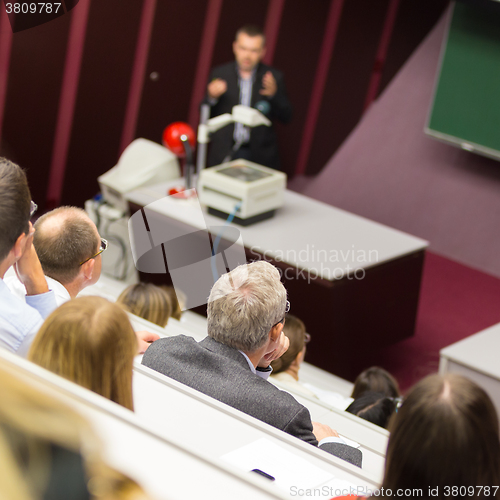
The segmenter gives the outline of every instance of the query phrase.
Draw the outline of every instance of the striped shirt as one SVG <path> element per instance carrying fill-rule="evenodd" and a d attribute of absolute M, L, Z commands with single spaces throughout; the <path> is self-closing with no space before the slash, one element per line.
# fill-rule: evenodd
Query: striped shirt
<path fill-rule="evenodd" d="M 245 79 L 240 76 L 239 75 L 238 80 L 240 91 L 239 102 L 241 105 L 250 106 L 251 104 L 252 90 L 255 77 L 255 69 L 249 78 Z M 250 138 L 250 129 L 241 123 L 236 122 L 235 124 L 233 138 L 235 142 L 234 150 L 237 150 L 241 145 L 249 142 Z"/>

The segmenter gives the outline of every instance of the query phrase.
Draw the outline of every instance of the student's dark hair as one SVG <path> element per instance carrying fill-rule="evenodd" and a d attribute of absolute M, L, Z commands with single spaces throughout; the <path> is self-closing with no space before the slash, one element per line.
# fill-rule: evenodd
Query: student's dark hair
<path fill-rule="evenodd" d="M 30 208 L 31 196 L 24 171 L 17 165 L 5 158 L 0 158 L 0 262 L 5 259 L 22 233 L 28 233 L 29 229 Z"/>
<path fill-rule="evenodd" d="M 263 45 L 265 45 L 266 39 L 265 35 L 263 31 L 259 26 L 251 24 L 247 24 L 238 29 L 235 36 L 236 40 L 240 34 L 246 34 L 246 35 L 251 37 L 260 36 L 263 38 Z"/>
<path fill-rule="evenodd" d="M 386 467 L 382 486 L 396 492 L 397 488 L 410 489 L 422 489 L 424 498 L 449 499 L 448 488 L 455 487 L 464 490 L 472 486 L 500 486 L 500 446 L 497 413 L 487 393 L 475 383 L 458 374 L 448 374 L 444 376 L 434 375 L 425 378 L 411 389 L 390 425 L 390 435 L 386 458 Z M 479 493 L 479 489 L 475 488 L 472 496 L 476 498 L 486 496 L 500 498 L 499 490 Z M 437 490 L 437 496 L 429 496 L 429 488 Z"/>
<path fill-rule="evenodd" d="M 299 353 L 303 350 L 305 343 L 306 329 L 304 323 L 298 318 L 290 314 L 286 314 L 285 319 L 285 324 L 283 330 L 284 334 L 288 337 L 290 344 L 288 349 L 282 356 L 271 363 L 273 369 L 273 373 L 276 374 L 287 370 L 296 358 Z"/>
<path fill-rule="evenodd" d="M 346 411 L 375 424 L 383 428 L 387 428 L 389 421 L 395 410 L 397 403 L 393 398 L 387 398 L 384 394 L 370 391 L 368 391 L 352 402 L 346 409 Z"/>
<path fill-rule="evenodd" d="M 93 224 L 89 219 L 85 211 L 76 207 L 63 206 L 47 213 L 40 217 L 35 224 L 35 233 L 33 243 L 45 274 L 63 284 L 68 284 L 78 275 L 81 263 L 93 256 L 98 250 L 100 242 Z M 61 223 L 56 232 L 45 229 L 45 225 L 51 218 L 62 215 Z"/>
<path fill-rule="evenodd" d="M 365 370 L 359 374 L 355 381 L 351 397 L 355 399 L 359 398 L 363 393 L 369 391 L 382 393 L 388 397 L 396 398 L 400 396 L 399 386 L 395 378 L 388 372 L 382 368 L 375 366 Z"/>

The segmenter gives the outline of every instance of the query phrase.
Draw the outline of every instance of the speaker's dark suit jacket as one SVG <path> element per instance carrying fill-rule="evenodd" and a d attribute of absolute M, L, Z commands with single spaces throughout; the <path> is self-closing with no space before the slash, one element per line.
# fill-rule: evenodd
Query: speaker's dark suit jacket
<path fill-rule="evenodd" d="M 269 101 L 269 112 L 264 114 L 271 120 L 276 120 L 286 123 L 291 119 L 292 108 L 287 96 L 283 74 L 279 71 L 260 62 L 256 69 L 255 78 L 252 89 L 251 108 L 255 106 L 260 101 Z M 272 168 L 279 169 L 279 159 L 276 135 L 273 126 L 262 125 L 250 129 L 250 140 L 249 145 L 252 161 Z M 227 91 L 220 96 L 216 104 L 211 107 L 211 118 L 225 113 L 231 113 L 232 107 L 239 104 L 239 96 L 240 92 L 238 78 L 237 66 L 235 61 L 212 69 L 209 82 L 217 78 L 225 80 L 227 84 Z M 232 151 L 233 141 L 234 124 L 230 124 L 211 135 L 207 165 L 211 166 L 220 164 L 228 154 Z M 267 71 L 271 71 L 277 83 L 277 93 L 271 98 L 261 95 L 259 91 L 263 89 L 262 79 Z M 209 103 L 207 96 L 204 102 Z"/>
<path fill-rule="evenodd" d="M 309 411 L 299 403 L 288 393 L 280 390 L 270 383 L 252 372 L 246 359 L 238 350 L 218 342 L 209 337 L 198 343 L 191 337 L 180 335 L 158 340 L 149 347 L 144 355 L 142 364 L 271 425 L 315 446 L 319 445 L 312 431 L 312 424 Z M 320 447 L 326 451 L 356 465 L 361 467 L 362 455 L 361 450 L 339 443 L 327 443 Z"/>

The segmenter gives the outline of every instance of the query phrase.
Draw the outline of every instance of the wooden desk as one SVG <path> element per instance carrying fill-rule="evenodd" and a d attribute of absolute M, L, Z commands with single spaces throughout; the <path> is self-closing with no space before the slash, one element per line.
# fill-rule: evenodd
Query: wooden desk
<path fill-rule="evenodd" d="M 281 269 L 284 284 L 288 292 L 292 313 L 303 320 L 314 339 L 308 348 L 308 361 L 351 381 L 364 367 L 358 359 L 359 349 L 368 350 L 390 344 L 409 337 L 414 333 L 426 241 L 414 237 L 287 190 L 285 194 L 285 206 L 278 210 L 274 218 L 248 227 L 232 225 L 240 231 L 248 260 L 266 259 Z M 203 217 L 185 202 L 169 199 L 152 208 L 150 213 L 172 226 L 172 231 L 178 231 L 179 225 L 204 230 L 210 226 L 221 226 L 225 221 L 205 213 Z M 167 187 L 160 185 L 153 188 L 143 188 L 127 194 L 132 213 L 164 197 Z M 141 280 L 167 283 L 165 275 L 141 274 Z"/>
<path fill-rule="evenodd" d="M 474 381 L 486 391 L 492 400 L 498 413 L 500 414 L 500 366 L 499 362 L 500 342 L 500 323 L 444 348 L 440 352 L 440 358 L 439 373 L 443 374 L 451 372 L 461 374 Z"/>

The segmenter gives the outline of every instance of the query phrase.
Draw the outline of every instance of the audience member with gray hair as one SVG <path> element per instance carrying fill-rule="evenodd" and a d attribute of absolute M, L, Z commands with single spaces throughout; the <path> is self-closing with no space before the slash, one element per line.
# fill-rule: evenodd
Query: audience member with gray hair
<path fill-rule="evenodd" d="M 266 380 L 272 372 L 270 363 L 281 356 L 288 347 L 288 340 L 283 333 L 285 315 L 289 307 L 284 286 L 280 283 L 280 276 L 276 268 L 264 260 L 243 265 L 224 275 L 213 285 L 208 302 L 208 337 L 198 343 L 193 338 L 182 335 L 160 339 L 148 349 L 143 359 L 143 364 L 220 401 L 248 414 L 315 446 L 319 446 L 324 450 L 361 467 L 362 456 L 361 451 L 344 443 L 335 431 L 322 424 L 312 423 L 308 410 L 294 399 L 290 394 L 280 390 Z"/>

